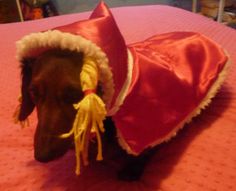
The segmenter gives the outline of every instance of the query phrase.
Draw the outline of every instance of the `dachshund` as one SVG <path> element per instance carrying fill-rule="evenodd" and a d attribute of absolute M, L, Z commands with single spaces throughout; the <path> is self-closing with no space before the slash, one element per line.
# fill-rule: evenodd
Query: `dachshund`
<path fill-rule="evenodd" d="M 20 112 L 19 119 L 23 119 L 36 108 L 38 121 L 34 137 L 34 156 L 37 161 L 44 162 L 49 162 L 62 156 L 73 146 L 73 138 L 71 137 L 65 139 L 59 138 L 59 135 L 66 133 L 71 129 L 76 113 L 73 104 L 78 102 L 82 99 L 84 95 L 81 88 L 79 75 L 81 71 L 83 63 L 83 53 L 57 49 L 53 49 L 45 52 L 36 58 L 25 58 L 22 62 L 22 94 L 24 98 Z M 131 156 L 122 151 L 126 159 L 124 166 L 117 172 L 119 180 L 134 181 L 140 178 L 144 170 L 145 165 L 152 154 L 151 150 L 138 156 Z M 110 116 L 104 122 L 105 132 L 104 139 L 108 140 L 109 144 L 113 143 L 118 145 L 115 138 L 115 127 Z"/>

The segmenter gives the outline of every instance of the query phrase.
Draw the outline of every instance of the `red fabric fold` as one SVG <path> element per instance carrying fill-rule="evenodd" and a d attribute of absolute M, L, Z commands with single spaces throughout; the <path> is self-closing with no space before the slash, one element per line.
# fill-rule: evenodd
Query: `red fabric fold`
<path fill-rule="evenodd" d="M 151 145 L 155 145 L 170 138 L 169 132 L 177 131 L 177 126 L 183 121 L 201 104 L 208 92 L 219 76 L 228 60 L 223 50 L 218 45 L 202 35 L 192 32 L 174 32 L 155 36 L 144 41 L 130 45 L 129 48 L 134 58 L 134 65 L 133 80 L 127 97 L 117 114 L 113 117 L 120 132 L 123 138 L 128 144 L 132 151 L 138 154 Z"/>

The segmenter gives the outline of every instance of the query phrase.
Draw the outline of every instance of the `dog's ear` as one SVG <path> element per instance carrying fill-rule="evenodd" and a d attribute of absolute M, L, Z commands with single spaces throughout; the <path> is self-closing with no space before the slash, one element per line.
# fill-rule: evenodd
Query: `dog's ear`
<path fill-rule="evenodd" d="M 33 64 L 35 61 L 35 59 L 31 58 L 25 58 L 22 62 L 21 68 L 22 82 L 21 88 L 22 102 L 19 115 L 19 120 L 22 121 L 26 119 L 32 112 L 35 106 L 32 99 L 31 98 L 29 90 L 29 86 L 31 82 L 32 78 L 32 68 Z"/>

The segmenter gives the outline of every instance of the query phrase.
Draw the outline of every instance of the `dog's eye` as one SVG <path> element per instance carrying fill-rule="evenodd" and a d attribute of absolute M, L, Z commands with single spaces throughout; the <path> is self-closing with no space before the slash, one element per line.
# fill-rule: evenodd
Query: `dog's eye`
<path fill-rule="evenodd" d="M 83 95 L 83 92 L 82 94 L 81 90 L 69 87 L 65 89 L 63 93 L 62 98 L 64 102 L 64 103 L 68 104 L 72 104 L 77 102 L 82 99 Z"/>

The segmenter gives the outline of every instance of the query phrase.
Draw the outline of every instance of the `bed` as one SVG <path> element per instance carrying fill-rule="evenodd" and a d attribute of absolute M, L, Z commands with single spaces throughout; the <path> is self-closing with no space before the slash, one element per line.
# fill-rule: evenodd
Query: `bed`
<path fill-rule="evenodd" d="M 209 107 L 178 133 L 176 137 L 158 147 L 157 151 L 148 164 L 140 181 L 134 182 L 124 182 L 117 180 L 116 171 L 119 167 L 122 160 L 119 156 L 108 153 L 104 162 L 91 161 L 89 166 L 85 168 L 80 176 L 76 176 L 74 172 L 75 164 L 74 150 L 70 151 L 60 159 L 46 164 L 42 164 L 34 160 L 33 153 L 33 139 L 36 122 L 35 112 L 30 118 L 30 126 L 24 129 L 13 123 L 12 116 L 16 106 L 20 87 L 20 73 L 19 64 L 16 60 L 15 55 L 16 51 L 15 42 L 28 33 L 42 31 L 89 17 L 90 12 L 61 16 L 29 22 L 0 25 L 1 42 L 0 47 L 0 126 L 0 191 L 23 190 L 41 190 L 60 191 L 64 190 L 95 191 L 101 190 L 114 191 L 138 190 L 163 191 L 196 191 L 201 190 L 208 191 L 236 190 L 236 116 L 236 65 L 236 34 L 235 30 L 196 14 L 180 9 L 167 6 L 154 5 L 152 6 L 144 6 L 113 8 L 113 13 L 127 44 L 145 39 L 154 34 L 159 34 L 172 31 L 193 31 L 202 33 L 220 44 L 230 55 L 232 62 L 230 71 L 223 86 Z"/>

